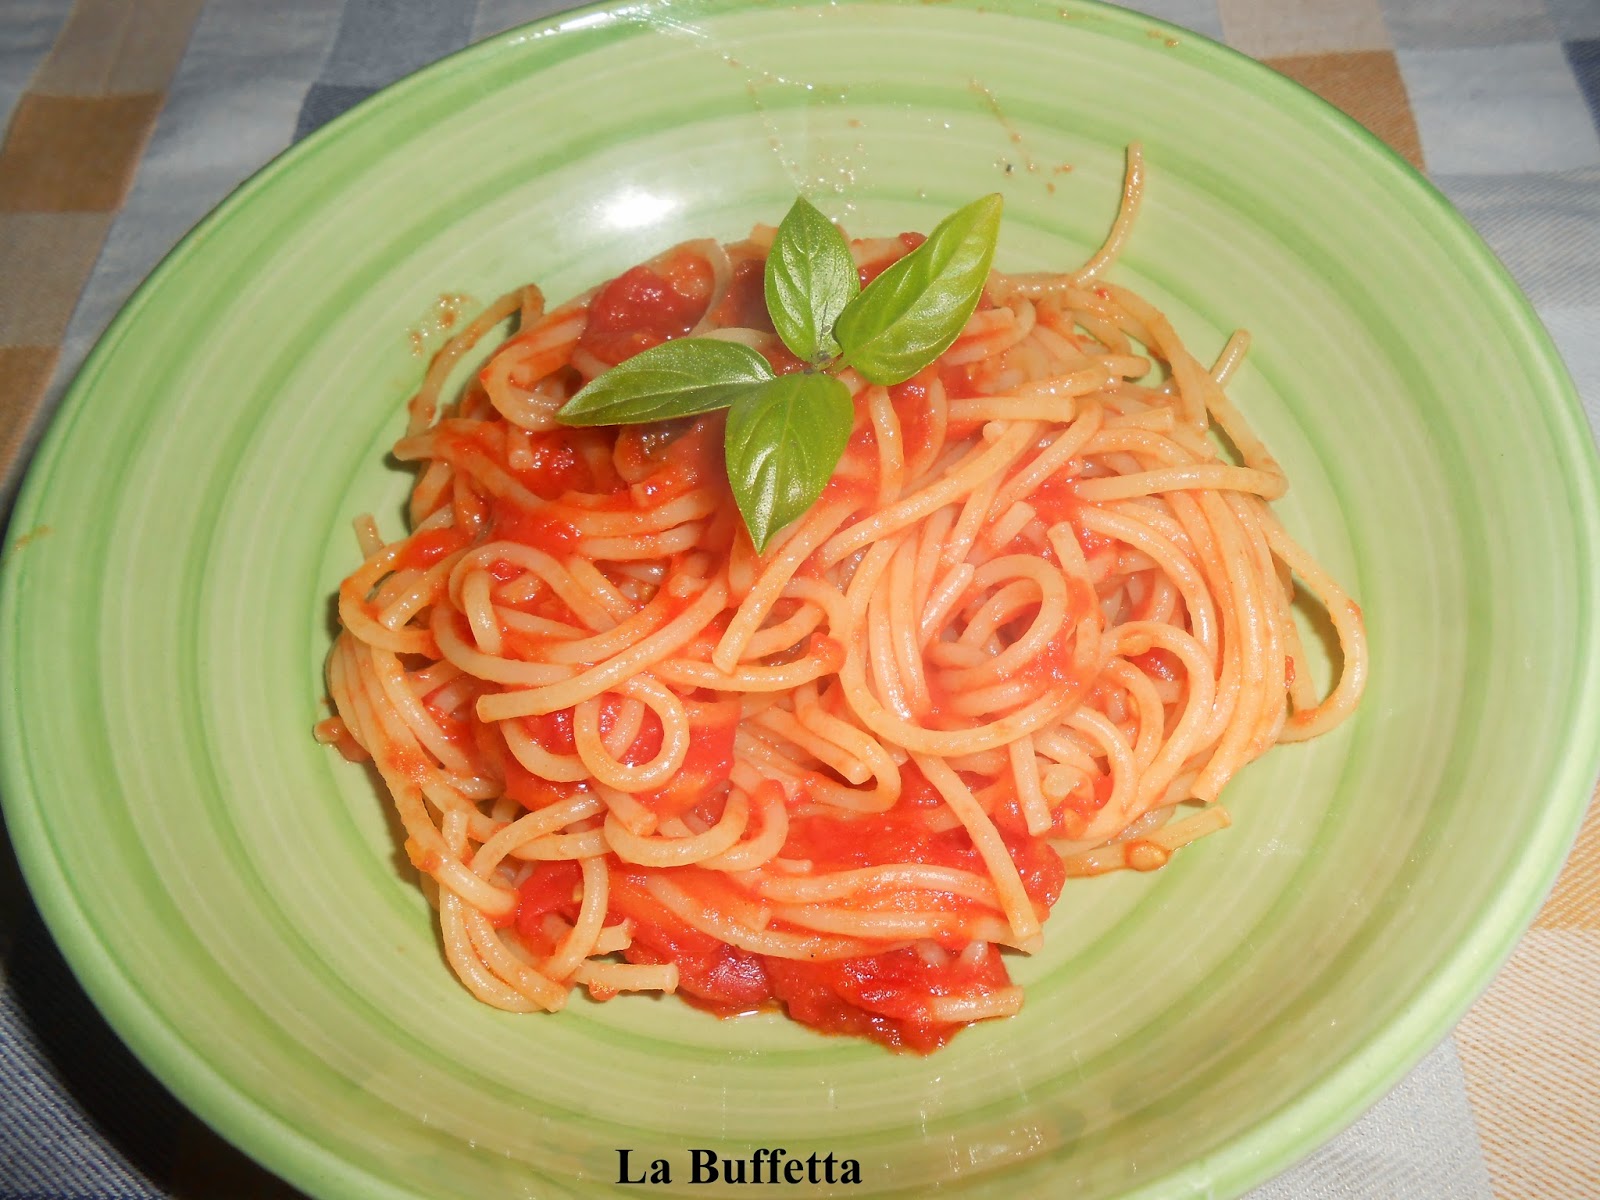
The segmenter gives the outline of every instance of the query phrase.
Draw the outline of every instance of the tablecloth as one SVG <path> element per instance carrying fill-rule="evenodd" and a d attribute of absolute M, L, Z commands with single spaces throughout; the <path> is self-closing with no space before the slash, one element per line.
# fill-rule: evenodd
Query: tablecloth
<path fill-rule="evenodd" d="M 555 0 L 4 0 L 0 12 L 0 420 L 0 514 L 65 385 L 114 312 L 177 239 L 240 182 L 280 151 L 392 80 L 474 41 L 566 6 Z M 1593 428 L 1600 416 L 1600 0 L 1146 0 L 1139 8 L 1255 55 L 1348 111 L 1430 175 L 1509 266 L 1553 334 L 1576 379 Z M 1255 1198 L 1600 1198 L 1600 807 L 1595 807 L 1540 918 L 1491 986 L 1446 1041 L 1361 1120 L 1312 1157 L 1256 1191 Z M 28 901 L 10 851 L 0 842 L 0 1200 L 293 1196 L 293 1191 L 221 1141 L 166 1093 L 119 1043 L 74 982 Z"/>

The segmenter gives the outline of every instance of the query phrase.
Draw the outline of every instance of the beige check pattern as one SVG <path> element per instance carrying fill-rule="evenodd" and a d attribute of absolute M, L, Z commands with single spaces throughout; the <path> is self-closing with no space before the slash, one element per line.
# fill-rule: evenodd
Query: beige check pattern
<path fill-rule="evenodd" d="M 67 325 L 114 217 L 125 198 L 199 10 L 199 0 L 86 0 L 76 5 L 12 113 L 0 156 L 0 478 L 7 477 L 37 433 L 39 409 L 57 363 Z"/>

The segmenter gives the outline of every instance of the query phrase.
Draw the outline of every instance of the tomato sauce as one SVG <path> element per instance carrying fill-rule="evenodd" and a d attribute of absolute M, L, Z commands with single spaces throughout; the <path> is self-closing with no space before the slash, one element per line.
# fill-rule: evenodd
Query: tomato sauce
<path fill-rule="evenodd" d="M 876 498 L 878 488 L 874 459 L 874 471 L 865 478 L 854 474 L 847 476 L 835 473 L 824 487 L 819 502 L 834 503 L 847 500 L 855 508 L 864 508 Z"/>
<path fill-rule="evenodd" d="M 636 266 L 602 286 L 589 305 L 587 324 L 578 345 L 605 364 L 614 365 L 668 340 L 686 335 L 702 319 L 710 299 L 712 282 L 710 266 L 700 256 L 685 253 L 659 266 Z"/>
<path fill-rule="evenodd" d="M 1059 472 L 1045 479 L 1027 498 L 1027 502 L 1047 526 L 1068 522 L 1073 526 L 1076 537 L 1087 558 L 1116 545 L 1115 538 L 1085 529 L 1079 522 L 1079 515 L 1083 506 L 1077 495 L 1075 474 Z"/>
<path fill-rule="evenodd" d="M 1104 808 L 1114 789 L 1114 781 L 1110 775 L 1097 775 L 1089 783 L 1082 785 L 1066 796 L 1064 807 L 1086 818 L 1092 817 Z"/>
<path fill-rule="evenodd" d="M 964 399 L 977 397 L 981 394 L 973 364 L 963 363 L 949 363 L 942 360 L 935 365 L 948 399 Z M 981 422 L 962 422 L 960 426 L 961 432 L 952 431 L 947 436 L 953 439 L 967 436 L 981 426 Z"/>
<path fill-rule="evenodd" d="M 900 863 L 913 863 L 961 869 L 987 877 L 987 868 L 965 829 L 931 830 L 925 816 L 943 802 L 938 793 L 914 767 L 902 767 L 902 793 L 899 803 L 889 812 L 862 818 L 819 813 L 792 819 L 782 857 L 809 860 L 817 872 L 842 871 Z M 1059 857 L 1047 846 L 1038 846 L 1029 839 L 1003 837 L 1031 900 L 1048 908 L 1057 898 L 1064 875 L 1060 874 Z M 951 896 L 951 902 L 957 905 L 971 904 Z"/>
<path fill-rule="evenodd" d="M 511 468 L 513 475 L 527 488 L 542 499 L 552 501 L 568 491 L 594 492 L 602 489 L 577 441 L 579 437 L 593 435 L 581 430 L 554 430 L 527 434 L 527 443 L 532 460 L 531 465 Z"/>
<path fill-rule="evenodd" d="M 565 783 L 546 780 L 529 772 L 507 749 L 498 756 L 505 779 L 504 794 L 521 804 L 530 811 L 535 811 L 589 790 L 587 782 Z M 520 718 L 522 728 L 533 741 L 551 754 L 568 755 L 575 753 L 575 745 L 572 734 L 572 713 L 569 708 L 552 713 Z"/>
<path fill-rule="evenodd" d="M 463 548 L 470 542 L 467 532 L 453 526 L 426 531 L 412 536 L 394 561 L 394 570 L 415 569 L 424 569 Z"/>
<path fill-rule="evenodd" d="M 1128 661 L 1149 676 L 1173 683 L 1180 682 L 1184 676 L 1184 668 L 1181 661 L 1170 652 L 1158 647 L 1136 656 L 1131 656 Z"/>
<path fill-rule="evenodd" d="M 749 328 L 771 333 L 775 331 L 766 303 L 765 292 L 765 259 L 745 259 L 734 266 L 731 280 L 727 291 L 712 313 L 712 321 L 720 327 Z"/>
<path fill-rule="evenodd" d="M 1058 685 L 1084 681 L 1079 680 L 1074 671 L 1075 632 L 1077 611 L 1082 606 L 1074 603 L 1063 621 L 1062 626 L 1037 654 L 1022 666 L 1018 673 L 1024 679 Z M 1078 599 L 1070 594 L 1070 599 Z"/>
<path fill-rule="evenodd" d="M 553 913 L 571 922 L 577 918 L 581 897 L 581 869 L 575 860 L 539 862 L 518 890 L 518 905 L 510 922 L 525 945 L 535 953 L 551 953 L 555 947 L 543 930 L 543 917 Z"/>
<path fill-rule="evenodd" d="M 629 962 L 654 964 L 672 962 L 679 967 L 679 993 L 689 1001 L 725 1017 L 756 1011 L 772 1002 L 763 957 L 742 950 L 689 927 L 646 891 L 649 876 L 641 871 L 613 870 L 611 874 L 610 907 L 612 915 L 634 921 L 633 944 L 623 952 Z M 692 868 L 671 872 L 675 883 L 690 874 L 707 875 Z"/>
<path fill-rule="evenodd" d="M 899 423 L 906 462 L 912 463 L 930 456 L 936 449 L 937 432 L 929 398 L 932 382 L 938 378 L 937 370 L 930 366 L 917 375 L 889 388 L 889 398 Z"/>
<path fill-rule="evenodd" d="M 581 531 L 572 521 L 543 508 L 529 510 L 510 501 L 496 498 L 490 505 L 492 533 L 496 539 L 516 542 L 562 558 L 574 552 L 581 537 Z"/>
<path fill-rule="evenodd" d="M 867 1037 L 894 1048 L 927 1054 L 945 1044 L 962 1026 L 934 1019 L 928 1003 L 932 997 L 970 997 L 994 992 L 1011 984 L 1000 955 L 991 949 L 969 964 L 952 954 L 947 962 L 928 962 L 913 948 L 903 948 L 868 957 L 822 962 L 768 959 L 766 964 L 773 996 L 784 1004 L 791 1018 L 826 1033 Z"/>
<path fill-rule="evenodd" d="M 637 795 L 638 801 L 662 819 L 680 816 L 720 789 L 730 776 L 734 757 L 734 744 L 740 709 L 739 701 L 734 700 L 709 704 L 690 701 L 685 704 L 689 710 L 691 734 L 689 748 L 682 766 L 666 784 L 654 791 Z"/>
<path fill-rule="evenodd" d="M 660 718 L 652 708 L 645 707 L 638 731 L 633 740 L 616 759 L 626 765 L 643 765 L 655 759 L 661 752 L 664 731 Z M 614 694 L 608 693 L 600 699 L 598 730 L 602 740 L 607 738 L 616 724 L 624 699 Z"/>
<path fill-rule="evenodd" d="M 907 232 L 899 235 L 898 240 L 900 247 L 898 253 L 890 253 L 863 264 L 858 268 L 859 285 L 864 289 L 886 270 L 926 241 L 926 235 L 916 232 Z"/>
<path fill-rule="evenodd" d="M 964 941 L 952 939 L 944 952 L 900 948 L 868 956 L 821 962 L 782 959 L 744 951 L 687 925 L 648 891 L 649 879 L 661 874 L 708 912 L 746 909 L 750 903 L 722 873 L 691 867 L 655 872 L 612 862 L 607 923 L 632 922 L 632 945 L 622 953 L 629 963 L 675 963 L 679 974 L 679 994 L 690 1003 L 726 1017 L 782 1006 L 792 1018 L 825 1033 L 868 1037 L 894 1048 L 927 1053 L 946 1043 L 963 1025 L 935 1019 L 930 1003 L 937 997 L 979 998 L 1011 985 L 1005 963 L 994 947 L 963 956 Z M 792 820 L 783 855 L 809 858 L 819 872 L 909 861 L 987 873 L 964 830 L 931 831 L 924 818 L 940 801 L 931 786 L 914 770 L 908 771 L 903 803 L 892 812 L 865 819 L 873 836 L 862 837 L 863 822 L 839 815 L 815 815 Z M 575 920 L 581 896 L 579 868 L 565 863 L 540 863 L 520 887 L 518 908 L 510 922 L 533 953 L 546 955 L 554 949 L 542 926 L 547 913 Z M 1055 902 L 1065 876 L 1054 850 L 1007 831 L 1005 840 L 1028 893 L 1042 912 Z M 526 718 L 524 726 L 554 752 L 570 742 L 570 717 Z M 731 755 L 731 739 L 727 751 L 708 752 L 684 771 L 718 770 Z M 954 914 L 977 907 L 974 902 L 949 896 L 936 900 Z M 701 715 L 713 730 L 734 728 L 721 712 Z"/>
<path fill-rule="evenodd" d="M 725 412 L 715 412 L 684 422 L 672 422 L 665 425 L 625 427 L 618 439 L 618 454 L 629 459 L 633 470 L 645 473 L 628 493 L 639 508 L 653 507 L 703 486 L 727 486 L 724 447 Z M 649 431 L 655 431 L 659 439 L 654 445 L 642 440 L 651 436 Z"/>

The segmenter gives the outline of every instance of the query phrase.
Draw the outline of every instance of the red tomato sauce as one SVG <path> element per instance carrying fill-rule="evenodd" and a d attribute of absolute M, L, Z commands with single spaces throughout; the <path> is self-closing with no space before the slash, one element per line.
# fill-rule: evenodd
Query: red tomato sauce
<path fill-rule="evenodd" d="M 691 1002 L 724 1016 L 756 1011 L 772 1001 L 762 958 L 689 927 L 646 891 L 647 873 L 614 869 L 611 875 L 610 908 L 612 915 L 634 921 L 633 944 L 623 953 L 629 962 L 654 964 L 672 962 L 679 968 L 679 993 Z M 688 874 L 707 874 L 690 869 L 671 872 L 675 884 Z"/>
<path fill-rule="evenodd" d="M 935 368 L 929 367 L 911 379 L 889 388 L 890 401 L 899 422 L 906 462 L 914 462 L 933 453 L 937 432 L 929 398 L 931 384 L 938 376 Z"/>
<path fill-rule="evenodd" d="M 766 303 L 764 278 L 766 262 L 762 259 L 745 259 L 734 266 L 732 277 L 727 291 L 712 313 L 712 320 L 720 327 L 749 328 L 771 333 L 775 331 Z"/>
<path fill-rule="evenodd" d="M 964 363 L 951 363 L 940 360 L 935 366 L 949 399 L 963 399 L 976 397 L 981 394 L 974 368 L 976 364 Z M 953 439 L 966 436 L 980 426 L 980 422 L 962 423 L 963 433 L 951 432 L 948 436 Z"/>
<path fill-rule="evenodd" d="M 702 319 L 709 301 L 712 283 L 710 268 L 699 255 L 684 254 L 657 266 L 636 266 L 602 286 L 589 305 L 587 324 L 578 345 L 608 366 L 616 364 L 672 338 L 684 336 Z"/>
<path fill-rule="evenodd" d="M 653 709 L 645 707 L 638 731 L 630 744 L 618 757 L 618 761 L 627 765 L 643 765 L 654 759 L 660 753 L 663 741 L 663 727 L 660 719 Z M 617 721 L 623 701 L 621 697 L 609 693 L 601 698 L 598 728 L 602 740 L 609 736 Z"/>
<path fill-rule="evenodd" d="M 653 507 L 703 486 L 727 487 L 724 445 L 725 412 L 716 412 L 695 418 L 667 441 L 653 450 L 638 450 L 643 464 L 655 463 L 654 469 L 630 490 L 630 494 L 640 508 Z"/>
<path fill-rule="evenodd" d="M 543 918 L 552 912 L 570 921 L 576 920 L 581 897 L 581 869 L 575 860 L 539 862 L 518 890 L 518 904 L 511 922 L 523 943 L 536 953 L 551 953 L 555 947 L 543 930 Z"/>
<path fill-rule="evenodd" d="M 582 534 L 575 524 L 545 509 L 529 510 L 507 500 L 495 499 L 490 506 L 492 532 L 496 539 L 516 542 L 562 558 L 574 552 Z"/>
<path fill-rule="evenodd" d="M 622 953 L 628 962 L 644 964 L 675 963 L 679 974 L 678 993 L 688 1002 L 724 1017 L 782 1006 L 791 1018 L 825 1033 L 867 1037 L 891 1047 L 926 1054 L 946 1043 L 965 1023 L 935 1020 L 930 1004 L 936 997 L 979 998 L 1011 985 L 1004 960 L 993 946 L 963 959 L 964 941 L 952 938 L 944 953 L 901 948 L 861 957 L 821 962 L 781 959 L 740 949 L 690 927 L 647 891 L 650 878 L 661 875 L 710 913 L 751 904 L 721 873 L 691 867 L 657 872 L 612 861 L 607 923 L 632 922 L 632 945 Z M 857 821 L 844 816 L 818 815 L 792 820 L 783 855 L 809 858 L 817 870 L 845 870 L 884 863 L 917 862 L 987 872 L 964 830 L 930 831 L 923 817 L 939 803 L 935 791 L 914 770 L 907 773 L 905 801 L 892 812 Z M 519 889 L 519 904 L 511 922 L 532 952 L 545 955 L 555 949 L 542 924 L 549 912 L 574 921 L 581 897 L 579 871 L 575 863 L 540 863 Z M 1059 857 L 1047 846 L 1007 831 L 1004 838 L 1028 893 L 1042 912 L 1055 902 L 1065 877 Z M 570 723 L 554 715 L 527 719 L 524 726 L 554 749 L 566 743 Z M 936 901 L 956 914 L 976 907 L 975 902 L 942 896 Z M 722 754 L 706 754 L 720 765 Z"/>
<path fill-rule="evenodd" d="M 991 993 L 1011 984 L 1001 956 L 990 948 L 970 966 L 952 954 L 946 963 L 929 963 L 912 948 L 903 948 L 870 957 L 823 962 L 768 959 L 766 963 L 773 996 L 784 1004 L 791 1018 L 824 1032 L 870 1038 L 889 1046 L 927 1054 L 945 1044 L 963 1026 L 935 1020 L 929 1009 L 931 997 L 969 997 Z"/>
<path fill-rule="evenodd" d="M 987 878 L 988 870 L 965 829 L 935 830 L 928 826 L 925 815 L 942 803 L 937 792 L 914 767 L 902 768 L 902 793 L 899 803 L 890 812 L 863 818 L 820 813 L 792 819 L 782 857 L 809 860 L 817 872 L 841 871 L 901 863 L 913 863 L 962 869 Z M 1015 839 L 1002 836 L 1031 899 L 1047 908 L 1055 902 L 1064 878 L 1056 852 L 1023 836 Z M 950 903 L 957 907 L 970 906 L 974 903 L 951 896 Z M 1023 833 L 1021 825 L 1012 833 Z"/>
<path fill-rule="evenodd" d="M 899 235 L 898 240 L 902 248 L 897 253 L 893 253 L 874 259 L 857 269 L 861 288 L 865 288 L 887 269 L 926 241 L 926 235 L 916 232 L 907 232 Z"/>
<path fill-rule="evenodd" d="M 1128 661 L 1147 675 L 1172 683 L 1181 682 L 1184 677 L 1184 668 L 1181 661 L 1170 652 L 1160 648 L 1154 648 L 1142 654 L 1130 657 Z"/>
<path fill-rule="evenodd" d="M 1047 526 L 1067 522 L 1073 525 L 1075 535 L 1087 558 L 1115 545 L 1115 539 L 1083 528 L 1079 522 L 1082 503 L 1078 498 L 1076 490 L 1076 476 L 1058 472 L 1044 480 L 1027 498 L 1027 502 Z"/>
<path fill-rule="evenodd" d="M 394 570 L 415 569 L 425 569 L 447 556 L 465 547 L 470 539 L 466 532 L 454 526 L 426 531 L 413 535 L 400 552 L 394 563 Z"/>
<path fill-rule="evenodd" d="M 577 440 L 581 436 L 593 436 L 579 430 L 553 430 L 527 434 L 528 447 L 533 461 L 530 466 L 512 469 L 513 475 L 527 488 L 542 499 L 552 501 L 568 491 L 593 492 L 603 490 Z"/>
<path fill-rule="evenodd" d="M 715 795 L 730 776 L 734 758 L 734 743 L 740 711 L 739 700 L 710 703 L 685 702 L 689 710 L 691 734 L 689 748 L 682 766 L 666 784 L 652 792 L 638 794 L 637 799 L 662 819 L 676 817 L 693 808 L 705 798 Z"/>
<path fill-rule="evenodd" d="M 500 764 L 505 778 L 504 793 L 532 812 L 589 790 L 587 782 L 567 783 L 548 781 L 527 771 L 509 750 L 502 748 L 495 757 Z M 575 754 L 570 708 L 547 714 L 520 718 L 522 727 L 531 739 L 551 754 Z"/>

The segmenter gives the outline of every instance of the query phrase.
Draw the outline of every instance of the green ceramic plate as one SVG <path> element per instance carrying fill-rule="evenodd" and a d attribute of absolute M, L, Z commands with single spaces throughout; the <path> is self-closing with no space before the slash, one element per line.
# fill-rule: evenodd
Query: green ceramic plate
<path fill-rule="evenodd" d="M 1111 8 L 1024 0 L 796 5 L 646 0 L 585 11 L 466 51 L 383 93 L 262 172 L 187 239 L 126 308 L 82 372 L 35 465 L 14 519 L 1 608 L 5 814 L 38 902 L 73 966 L 121 1035 L 190 1106 L 261 1161 L 317 1197 L 559 1197 L 615 1187 L 619 1148 L 672 1163 L 675 1194 L 723 1194 L 688 1182 L 688 1150 L 829 1152 L 861 1163 L 860 1195 L 1230 1195 L 1283 1168 L 1355 1117 L 1447 1031 L 1507 953 L 1554 876 L 1594 780 L 1600 751 L 1596 467 L 1588 429 L 1548 339 L 1502 269 L 1436 192 L 1354 125 L 1280 77 L 1205 40 Z M 781 215 L 798 187 L 862 233 L 921 228 L 983 190 L 1007 194 L 1001 266 L 1075 265 L 1113 214 L 1124 142 L 1143 139 L 1152 175 L 1145 213 L 1117 277 L 1156 298 L 1202 355 L 1242 324 L 1257 342 L 1235 392 L 1295 482 L 1283 517 L 1356 592 L 1369 615 L 1375 670 L 1360 719 L 1318 744 L 1275 750 L 1229 792 L 1237 824 L 1155 875 L 1073 883 L 1054 915 L 1045 952 L 1015 967 L 1030 996 L 1021 1017 L 971 1030 L 928 1060 L 813 1035 L 771 1016 L 722 1023 L 674 1001 L 631 998 L 540 1019 L 481 1008 L 452 980 L 370 778 L 313 743 L 333 586 L 357 559 L 348 519 L 373 508 L 393 534 L 407 477 L 382 460 L 422 365 L 409 340 L 442 292 L 488 297 L 530 278 L 561 298 L 687 235 L 734 236 Z"/>

